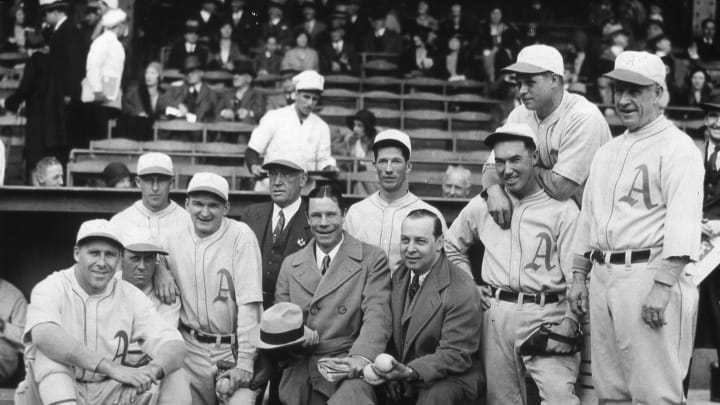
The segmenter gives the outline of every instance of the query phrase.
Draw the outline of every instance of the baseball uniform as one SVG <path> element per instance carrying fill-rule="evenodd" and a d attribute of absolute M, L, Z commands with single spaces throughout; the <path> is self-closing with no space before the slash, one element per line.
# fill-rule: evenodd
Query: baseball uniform
<path fill-rule="evenodd" d="M 525 402 L 524 371 L 528 372 L 537 385 L 544 404 L 580 404 L 574 392 L 580 361 L 579 355 L 521 356 L 519 350 L 522 343 L 542 324 L 548 322 L 559 322 L 569 314 L 566 298 L 567 281 L 572 279 L 573 256 L 571 246 L 579 210 L 573 200 L 559 201 L 551 198 L 545 191 L 541 190 L 519 200 L 508 192 L 514 208 L 510 229 L 502 229 L 494 221 L 489 213 L 486 201 L 478 195 L 461 212 L 446 234 L 446 250 L 449 260 L 470 274 L 467 251 L 477 240 L 486 245 L 482 266 L 482 280 L 493 288 L 495 298 L 489 309 L 483 313 L 483 340 L 482 347 L 487 382 L 487 404 L 521 404 Z"/>
<path fill-rule="evenodd" d="M 153 238 L 158 239 L 163 235 L 172 233 L 176 229 L 189 221 L 189 215 L 182 207 L 173 201 L 165 208 L 157 212 L 151 211 L 145 207 L 142 200 L 138 200 L 131 206 L 113 216 L 110 221 L 124 228 L 129 225 L 136 227 L 149 229 Z"/>
<path fill-rule="evenodd" d="M 664 117 L 660 117 L 635 131 L 627 131 L 601 148 L 592 163 L 583 201 L 574 251 L 577 255 L 596 250 L 603 260 L 594 260 L 589 289 L 593 381 L 600 400 L 617 400 L 651 404 L 678 404 L 684 402 L 682 380 L 686 374 L 693 344 L 694 319 L 697 307 L 697 291 L 690 278 L 682 272 L 679 278 L 664 271 L 660 261 L 665 258 L 686 256 L 693 260 L 698 259 L 701 230 L 703 179 L 703 162 L 699 151 L 690 138 Z M 653 329 L 641 319 L 641 308 L 655 280 L 672 286 L 665 314 L 666 325 Z M 619 253 L 612 261 L 609 253 Z"/>
<path fill-rule="evenodd" d="M 588 174 L 589 164 L 598 148 L 611 139 L 611 133 L 607 122 L 597 107 L 582 96 L 570 93 L 564 92 L 560 105 L 548 116 L 543 119 L 539 118 L 534 110 L 529 110 L 522 104 L 516 107 L 507 118 L 507 123 L 524 123 L 530 126 L 536 134 L 538 142 L 538 166 L 549 170 L 579 185 L 584 184 Z M 483 171 L 491 170 L 494 165 L 494 154 L 492 153 Z M 579 202 L 582 198 L 582 189 L 573 197 Z"/>
<path fill-rule="evenodd" d="M 112 279 L 103 293 L 89 296 L 80 285 L 75 275 L 75 268 L 73 267 L 52 274 L 36 285 L 32 291 L 23 340 L 26 346 L 25 356 L 28 367 L 28 374 L 25 381 L 21 383 L 16 392 L 16 404 L 31 404 L 40 403 L 36 397 L 37 387 L 45 378 L 61 376 L 61 381 L 75 385 L 71 388 L 60 384 L 53 386 L 54 394 L 75 395 L 79 404 L 107 404 L 114 400 L 122 386 L 119 382 L 110 380 L 104 375 L 68 366 L 52 361 L 33 345 L 31 332 L 35 326 L 45 323 L 54 323 L 78 341 L 83 342 L 97 356 L 89 361 L 97 366 L 103 358 L 126 365 L 127 352 L 131 343 L 142 342 L 143 352 L 153 357 L 165 343 L 182 340 L 180 333 L 162 321 L 148 298 L 134 286 L 122 280 Z M 60 401 L 72 399 L 66 396 L 56 399 Z M 179 403 L 188 403 L 184 399 Z"/>
<path fill-rule="evenodd" d="M 258 323 L 262 309 L 261 270 L 261 254 L 256 237 L 246 224 L 224 217 L 220 228 L 210 236 L 201 239 L 195 232 L 193 223 L 188 221 L 186 225 L 164 239 L 162 245 L 169 251 L 168 264 L 180 292 L 182 303 L 180 318 L 181 329 L 188 351 L 185 361 L 185 369 L 190 379 L 193 404 L 217 404 L 214 381 L 216 363 L 220 360 L 236 362 L 238 368 L 252 372 L 255 354 L 255 350 L 248 342 L 248 332 Z M 247 389 L 238 389 L 230 400 L 228 404 L 253 404 L 255 393 Z M 204 342 L 193 332 L 198 332 L 218 337 L 223 336 L 228 343 L 217 342 L 211 343 Z M 237 359 L 234 358 L 231 343 L 237 343 Z"/>
<path fill-rule="evenodd" d="M 362 241 L 379 247 L 384 250 L 388 257 L 389 265 L 392 272 L 399 266 L 401 261 L 400 248 L 400 242 L 401 224 L 409 212 L 418 209 L 426 209 L 436 214 L 441 220 L 444 232 L 447 228 L 444 217 L 436 208 L 425 202 L 411 192 L 396 200 L 388 202 L 380 198 L 379 191 L 354 204 L 349 208 L 345 217 L 344 228 L 349 234 Z"/>
<path fill-rule="evenodd" d="M 27 306 L 27 302 L 23 294 L 14 286 L 5 280 L 0 278 L 0 319 L 2 319 L 4 326 L 0 333 L 0 383 L 12 377 L 18 368 L 20 358 L 19 355 L 23 349 L 22 335 L 25 324 Z"/>

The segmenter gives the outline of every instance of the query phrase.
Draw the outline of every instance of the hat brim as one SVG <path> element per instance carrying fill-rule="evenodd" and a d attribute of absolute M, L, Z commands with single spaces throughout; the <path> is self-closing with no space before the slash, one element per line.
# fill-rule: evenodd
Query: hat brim
<path fill-rule="evenodd" d="M 154 167 L 148 167 L 138 171 L 137 175 L 140 176 L 155 174 L 166 175 L 164 176 L 174 177 L 174 173 L 166 168 L 161 167 L 157 166 L 152 166 Z"/>
<path fill-rule="evenodd" d="M 164 255 L 168 255 L 168 252 L 153 244 L 149 243 L 137 243 L 133 244 L 125 245 L 125 249 L 137 253 L 156 253 Z"/>
<path fill-rule="evenodd" d="M 109 233 L 103 232 L 93 232 L 84 236 L 76 241 L 76 245 L 80 245 L 84 241 L 88 239 L 94 238 L 98 238 L 105 239 L 117 244 L 122 248 L 124 248 L 122 242 L 114 235 Z"/>
<path fill-rule="evenodd" d="M 505 140 L 523 140 L 521 141 L 527 140 L 533 142 L 535 145 L 535 141 L 531 138 L 523 135 L 519 135 L 514 133 L 502 132 L 496 132 L 492 133 L 485 138 L 484 142 L 490 149 L 494 148 L 495 144 L 500 141 Z"/>
<path fill-rule="evenodd" d="M 69 5 L 70 4 L 66 1 L 62 0 L 60 1 L 54 2 L 50 4 L 40 5 L 40 10 L 43 11 L 48 11 L 54 8 L 64 7 L 68 7 Z"/>
<path fill-rule="evenodd" d="M 643 86 L 647 86 L 655 84 L 660 84 L 638 73 L 629 70 L 623 69 L 614 69 L 614 70 L 603 75 L 619 81 L 631 83 Z"/>
<path fill-rule="evenodd" d="M 298 165 L 290 161 L 281 159 L 276 160 L 272 161 L 262 164 L 262 168 L 266 170 L 274 166 L 278 166 L 295 170 L 299 172 L 304 172 L 304 169 Z"/>
<path fill-rule="evenodd" d="M 720 111 L 720 102 L 704 102 L 706 103 L 701 103 L 700 107 L 705 111 Z"/>
<path fill-rule="evenodd" d="M 401 142 L 397 140 L 391 139 L 384 139 L 379 141 L 374 142 L 372 148 L 374 151 L 380 148 L 389 146 L 398 147 L 405 151 L 411 156 L 412 150 L 408 146 Z"/>
<path fill-rule="evenodd" d="M 212 187 L 204 186 L 196 186 L 195 188 L 186 190 L 188 195 L 189 195 L 193 193 L 204 192 L 209 193 L 215 195 L 224 201 L 228 201 L 228 196 L 224 195 L 218 190 Z"/>
<path fill-rule="evenodd" d="M 292 341 L 281 344 L 271 344 L 263 342 L 260 337 L 261 325 L 257 324 L 252 330 L 251 328 L 248 338 L 249 343 L 253 346 L 258 349 L 275 349 L 282 348 L 298 344 L 304 342 L 304 335 L 301 337 Z M 304 331 L 309 333 L 310 329 L 306 326 L 304 326 Z"/>
<path fill-rule="evenodd" d="M 547 72 L 551 72 L 544 68 L 533 65 L 528 63 L 522 62 L 518 62 L 501 69 L 501 71 L 508 72 L 520 73 L 531 74 L 539 74 Z"/>

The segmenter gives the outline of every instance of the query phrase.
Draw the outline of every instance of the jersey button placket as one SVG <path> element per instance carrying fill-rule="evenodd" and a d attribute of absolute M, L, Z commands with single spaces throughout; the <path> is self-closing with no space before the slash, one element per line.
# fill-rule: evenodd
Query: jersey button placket
<path fill-rule="evenodd" d="M 519 275 L 522 270 L 521 268 L 522 262 L 522 252 L 520 244 L 519 230 L 522 214 L 520 204 L 515 204 L 514 213 L 511 218 L 511 250 L 516 253 L 511 255 L 511 265 L 508 271 L 509 285 L 517 291 L 521 291 Z"/>

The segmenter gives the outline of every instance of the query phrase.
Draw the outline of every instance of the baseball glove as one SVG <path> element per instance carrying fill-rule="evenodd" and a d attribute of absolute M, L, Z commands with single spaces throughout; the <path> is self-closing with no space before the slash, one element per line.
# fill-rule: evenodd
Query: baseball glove
<path fill-rule="evenodd" d="M 563 355 L 569 353 L 558 353 L 547 349 L 549 339 L 568 344 L 572 347 L 570 354 L 579 352 L 584 347 L 584 337 L 582 332 L 578 329 L 573 336 L 566 336 L 555 333 L 551 331 L 552 327 L 558 324 L 549 322 L 543 324 L 534 331 L 522 344 L 520 348 L 521 355 L 540 356 Z"/>

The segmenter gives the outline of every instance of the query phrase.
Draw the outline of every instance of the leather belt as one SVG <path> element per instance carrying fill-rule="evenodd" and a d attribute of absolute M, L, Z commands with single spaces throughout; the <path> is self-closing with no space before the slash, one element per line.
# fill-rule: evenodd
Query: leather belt
<path fill-rule="evenodd" d="M 235 341 L 235 334 L 224 335 L 216 334 L 211 334 L 200 331 L 193 329 L 186 325 L 182 323 L 179 324 L 179 329 L 195 337 L 199 342 L 204 343 L 227 344 L 233 344 Z"/>
<path fill-rule="evenodd" d="M 602 251 L 594 250 L 593 251 L 585 253 L 585 257 L 599 264 L 603 264 L 607 263 L 612 264 L 626 264 L 626 252 L 622 252 L 612 253 L 608 255 Z M 650 248 L 641 250 L 630 251 L 630 263 L 637 263 L 648 262 L 651 254 Z"/>
<path fill-rule="evenodd" d="M 560 301 L 560 294 L 547 292 L 535 294 L 531 293 L 521 293 L 499 289 L 491 286 L 491 290 L 494 296 L 498 298 L 499 300 L 509 302 L 519 303 L 520 297 L 522 294 L 522 303 L 534 303 L 539 305 L 546 304 L 555 303 Z M 542 300 L 544 295 L 544 301 Z"/>

